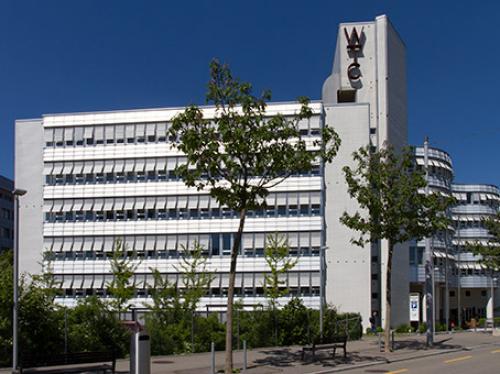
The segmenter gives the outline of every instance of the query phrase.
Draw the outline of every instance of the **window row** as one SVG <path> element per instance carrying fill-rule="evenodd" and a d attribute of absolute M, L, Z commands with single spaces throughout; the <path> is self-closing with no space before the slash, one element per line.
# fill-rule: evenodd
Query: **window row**
<path fill-rule="evenodd" d="M 94 274 L 89 276 L 77 275 L 55 275 L 55 281 L 56 287 L 58 286 L 66 297 L 95 295 L 102 296 L 107 296 L 107 289 L 113 280 L 113 275 Z M 288 289 L 291 296 L 319 296 L 320 277 L 318 272 L 303 271 L 301 272 L 290 272 L 280 277 L 283 282 L 282 289 Z M 245 272 L 236 274 L 235 287 L 235 293 L 239 296 L 264 296 L 264 285 L 266 273 Z M 147 297 L 151 295 L 155 286 L 154 277 L 150 274 L 136 274 L 131 282 L 136 287 L 135 292 L 135 297 Z M 214 273 L 215 277 L 207 291 L 207 297 L 222 297 L 227 296 L 227 291 L 229 284 L 229 273 Z M 171 274 L 162 274 L 164 280 L 168 280 L 169 283 L 178 287 L 183 287 L 183 274 L 169 273 Z"/>
<path fill-rule="evenodd" d="M 64 222 L 71 221 L 75 222 L 102 221 L 183 219 L 236 218 L 238 213 L 221 206 L 215 199 L 207 195 L 192 195 L 188 196 L 153 197 L 155 196 L 143 197 L 82 199 L 44 200 L 45 222 Z M 266 199 L 266 207 L 248 212 L 248 216 L 257 218 L 266 217 L 295 216 L 315 216 L 320 214 L 321 192 L 285 193 L 270 194 Z"/>
<path fill-rule="evenodd" d="M 97 288 L 78 289 L 72 288 L 62 290 L 60 295 L 55 297 L 71 298 L 75 298 L 92 296 L 105 297 L 111 297 L 105 288 Z M 303 287 L 288 287 L 288 294 L 284 297 L 318 297 L 320 294 L 320 286 L 305 286 Z M 243 288 L 239 287 L 235 287 L 234 294 L 236 298 L 249 297 L 265 297 L 264 287 L 257 287 L 253 288 L 247 287 Z M 207 294 L 203 297 L 227 297 L 228 292 L 228 288 L 216 288 L 212 287 L 207 289 Z M 147 289 L 135 289 L 134 292 L 133 298 L 147 298 L 152 296 L 152 290 L 145 288 Z"/>
<path fill-rule="evenodd" d="M 214 208 L 210 209 L 187 209 L 146 209 L 130 210 L 108 211 L 80 211 L 45 213 L 45 222 L 49 223 L 72 222 L 95 222 L 157 220 L 209 219 L 222 219 L 220 218 L 233 219 L 238 218 L 239 214 L 235 211 L 227 209 Z M 287 206 L 269 206 L 264 209 L 259 209 L 248 212 L 247 217 L 252 218 L 298 217 L 301 216 L 320 216 L 320 204 L 313 204 L 311 205 L 294 205 L 287 208 Z"/>
<path fill-rule="evenodd" d="M 178 140 L 166 137 L 171 124 L 166 122 L 160 122 L 158 123 L 120 124 L 114 125 L 86 126 L 51 128 L 44 128 L 44 139 L 46 147 L 62 147 L 89 146 L 107 144 L 128 144 L 159 143 Z M 320 135 L 320 116 L 314 116 L 309 119 L 306 119 L 299 122 L 298 127 L 301 136 L 316 136 Z"/>
<path fill-rule="evenodd" d="M 177 258 L 185 248 L 192 249 L 196 241 L 204 248 L 207 255 L 229 255 L 234 241 L 233 233 L 215 233 L 213 234 L 166 235 L 131 236 L 119 237 L 108 236 L 104 237 L 44 237 L 44 249 L 46 253 L 51 259 L 64 260 L 103 260 L 109 258 L 119 241 L 127 252 L 128 256 L 134 258 Z M 313 255 L 319 252 L 319 248 L 322 240 L 320 231 L 291 232 L 281 233 L 287 240 L 291 255 Z M 263 250 L 266 244 L 266 237 L 275 233 L 243 233 L 240 253 L 247 255 L 263 255 Z"/>
<path fill-rule="evenodd" d="M 68 185 L 83 185 L 106 184 L 140 183 L 149 182 L 179 181 L 181 178 L 175 174 L 174 170 L 167 171 L 165 170 L 153 170 L 149 171 L 112 172 L 101 173 L 69 174 L 45 175 L 45 183 L 47 186 Z M 291 175 L 293 177 L 304 177 L 321 176 L 321 171 L 320 166 L 316 165 L 311 170 L 299 172 Z"/>

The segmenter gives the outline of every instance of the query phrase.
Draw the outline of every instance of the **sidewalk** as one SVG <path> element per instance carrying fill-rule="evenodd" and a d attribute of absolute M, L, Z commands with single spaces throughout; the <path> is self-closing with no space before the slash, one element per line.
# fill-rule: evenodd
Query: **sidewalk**
<path fill-rule="evenodd" d="M 403 361 L 432 355 L 448 353 L 482 345 L 500 344 L 500 337 L 493 337 L 491 333 L 477 332 L 462 332 L 450 334 L 440 334 L 435 336 L 435 346 L 431 349 L 425 349 L 425 336 L 413 335 L 396 335 L 395 342 L 395 352 L 387 353 L 380 352 L 377 337 L 366 337 L 359 341 L 348 342 L 347 348 L 348 352 L 348 357 L 344 360 L 342 351 L 337 350 L 337 357 L 333 359 L 330 351 L 322 351 L 318 353 L 314 363 L 308 355 L 304 361 L 301 360 L 301 346 L 292 347 L 267 348 L 248 350 L 248 374 L 270 374 L 275 373 L 298 374 L 306 373 L 314 374 L 344 371 L 365 366 L 371 366 L 380 363 Z M 162 374 L 166 373 L 179 374 L 210 374 L 210 367 L 211 357 L 210 353 L 200 353 L 196 354 L 156 357 L 152 358 L 151 370 L 152 374 Z M 243 352 L 237 350 L 234 354 L 234 368 L 243 368 Z M 224 352 L 216 352 L 216 366 L 218 370 L 223 369 L 224 359 Z M 128 373 L 128 360 L 120 360 L 117 365 L 117 371 L 121 373 Z"/>

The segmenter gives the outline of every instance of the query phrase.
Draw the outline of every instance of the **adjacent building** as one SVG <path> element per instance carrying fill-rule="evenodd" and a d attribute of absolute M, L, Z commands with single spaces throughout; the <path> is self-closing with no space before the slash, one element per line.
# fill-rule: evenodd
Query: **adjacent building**
<path fill-rule="evenodd" d="M 14 224 L 14 201 L 12 193 L 14 186 L 14 182 L 6 177 L 0 176 L 0 252 L 13 248 L 13 238 L 14 232 L 13 228 Z"/>
<path fill-rule="evenodd" d="M 433 258 L 434 306 L 436 322 L 440 323 L 453 322 L 456 326 L 473 318 L 493 318 L 494 305 L 500 305 L 500 295 L 495 299 L 494 294 L 499 292 L 498 282 L 499 274 L 487 268 L 480 262 L 481 258 L 471 253 L 470 246 L 474 244 L 488 245 L 490 234 L 484 226 L 483 220 L 496 215 L 500 208 L 500 190 L 494 185 L 455 184 L 452 159 L 448 153 L 440 149 L 429 147 L 428 154 L 428 180 L 430 191 L 456 198 L 457 202 L 447 213 L 453 224 L 448 230 L 436 234 L 430 241 Z M 410 247 L 410 292 L 419 295 L 422 304 L 420 320 L 425 322 L 425 299 L 424 295 L 425 275 L 425 240 L 413 242 Z M 414 147 L 416 166 L 424 169 L 424 147 Z"/>
<path fill-rule="evenodd" d="M 466 321 L 472 318 L 483 318 L 490 319 L 499 315 L 500 296 L 499 279 L 500 273 L 486 267 L 480 263 L 480 256 L 474 255 L 469 247 L 474 244 L 488 245 L 491 235 L 484 225 L 484 219 L 495 217 L 500 210 L 500 190 L 497 186 L 485 184 L 452 184 L 453 195 L 457 198 L 458 203 L 452 210 L 455 232 L 452 243 L 455 252 L 457 268 L 456 270 L 457 286 L 455 291 L 450 292 L 450 303 L 452 315 L 458 316 L 458 308 L 460 308 L 460 319 Z"/>

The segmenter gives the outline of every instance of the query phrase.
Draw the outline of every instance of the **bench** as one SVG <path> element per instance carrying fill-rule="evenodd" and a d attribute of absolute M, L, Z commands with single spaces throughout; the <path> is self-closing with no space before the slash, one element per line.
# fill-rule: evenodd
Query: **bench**
<path fill-rule="evenodd" d="M 21 357 L 19 371 L 20 374 L 39 373 L 77 373 L 88 372 L 109 373 L 107 372 L 115 373 L 116 362 L 116 358 L 114 354 L 110 352 L 78 352 L 76 353 L 69 353 L 46 355 L 25 355 Z"/>
<path fill-rule="evenodd" d="M 313 360 L 315 359 L 315 352 L 321 350 L 326 350 L 333 349 L 333 358 L 335 358 L 336 351 L 337 347 L 343 349 L 345 359 L 347 356 L 347 336 L 333 336 L 324 338 L 323 340 L 319 339 L 313 341 L 312 345 L 307 345 L 302 348 L 302 360 L 304 360 L 307 351 L 311 351 Z"/>

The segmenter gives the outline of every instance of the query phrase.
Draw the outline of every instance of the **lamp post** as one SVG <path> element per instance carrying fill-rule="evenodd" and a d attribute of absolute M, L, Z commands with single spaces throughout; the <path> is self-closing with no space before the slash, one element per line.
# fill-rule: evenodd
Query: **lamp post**
<path fill-rule="evenodd" d="M 14 234 L 13 269 L 13 339 L 12 364 L 12 372 L 17 374 L 18 362 L 18 304 L 19 280 L 18 282 L 19 274 L 19 197 L 25 195 L 28 191 L 20 189 L 15 189 L 12 193 L 14 197 L 15 210 L 14 230 L 15 236 Z"/>
<path fill-rule="evenodd" d="M 431 249 L 431 241 L 429 237 L 425 237 L 425 284 L 426 306 L 426 320 L 427 324 L 426 333 L 426 343 L 427 347 L 431 347 L 433 345 L 434 333 L 434 315 L 433 311 L 434 307 L 434 282 L 433 255 Z M 424 142 L 424 161 L 426 185 L 425 188 L 425 195 L 429 195 L 429 170 L 428 166 L 429 162 L 428 153 L 428 149 L 429 141 L 427 136 Z"/>
<path fill-rule="evenodd" d="M 492 328 L 494 328 L 495 314 L 494 292 L 494 283 L 497 282 L 497 278 L 494 278 L 493 273 L 493 269 L 491 269 L 490 272 L 490 280 L 491 280 L 490 284 L 491 290 L 490 288 L 491 296 L 491 308 Z"/>

